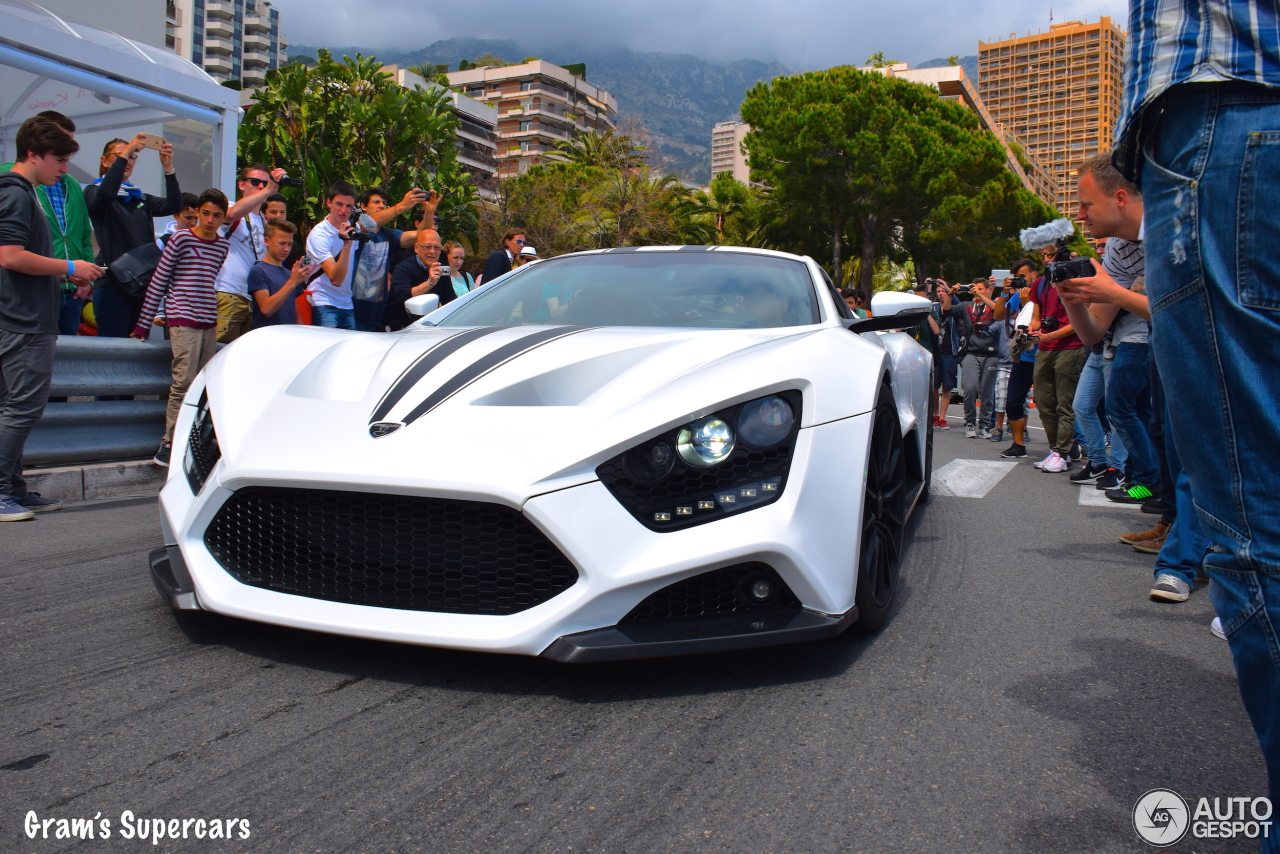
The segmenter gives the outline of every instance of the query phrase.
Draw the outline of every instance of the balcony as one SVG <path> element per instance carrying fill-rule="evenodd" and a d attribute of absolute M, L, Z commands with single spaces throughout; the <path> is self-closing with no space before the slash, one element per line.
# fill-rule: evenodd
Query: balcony
<path fill-rule="evenodd" d="M 229 75 L 232 71 L 233 67 L 229 57 L 209 55 L 205 57 L 203 65 L 204 70 L 211 74 Z"/>
<path fill-rule="evenodd" d="M 244 49 L 242 53 L 242 59 L 243 63 L 246 68 L 267 68 L 270 64 L 270 54 L 266 51 Z"/>
<path fill-rule="evenodd" d="M 214 37 L 206 35 L 205 42 L 205 50 L 206 54 L 217 54 L 224 55 L 229 57 L 233 52 L 233 44 L 231 40 L 226 38 Z"/>
<path fill-rule="evenodd" d="M 211 18 L 206 21 L 205 30 L 206 36 L 222 37 L 228 39 L 233 38 L 235 30 L 233 21 L 228 20 Z"/>
<path fill-rule="evenodd" d="M 243 39 L 243 46 L 246 51 L 253 50 L 266 51 L 270 51 L 271 46 L 269 37 L 258 33 L 250 33 L 246 32 Z"/>
<path fill-rule="evenodd" d="M 266 73 L 261 69 L 246 66 L 242 71 L 241 80 L 245 87 L 260 87 L 266 85 Z"/>
<path fill-rule="evenodd" d="M 248 32 L 269 33 L 270 29 L 270 19 L 265 15 L 246 14 L 243 19 L 244 30 Z"/>
<path fill-rule="evenodd" d="M 207 0 L 205 7 L 205 14 L 207 19 L 214 18 L 224 18 L 230 20 L 234 20 L 235 8 L 234 4 L 223 0 Z"/>

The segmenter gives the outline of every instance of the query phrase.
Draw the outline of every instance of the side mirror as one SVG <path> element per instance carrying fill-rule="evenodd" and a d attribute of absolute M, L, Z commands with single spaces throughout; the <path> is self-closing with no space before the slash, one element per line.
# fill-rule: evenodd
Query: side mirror
<path fill-rule="evenodd" d="M 899 292 L 880 292 L 872 296 L 870 307 L 872 318 L 844 322 L 851 331 L 859 333 L 911 328 L 925 322 L 932 312 L 932 302 L 927 298 Z"/>
<path fill-rule="evenodd" d="M 421 317 L 429 314 L 439 308 L 440 302 L 439 295 L 429 293 L 407 299 L 404 304 L 407 313 Z"/>

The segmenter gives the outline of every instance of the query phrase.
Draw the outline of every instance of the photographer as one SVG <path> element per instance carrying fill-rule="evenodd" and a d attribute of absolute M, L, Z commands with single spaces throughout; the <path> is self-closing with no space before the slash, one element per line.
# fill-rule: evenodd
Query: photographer
<path fill-rule="evenodd" d="M 215 283 L 218 320 L 216 337 L 217 343 L 228 343 L 235 340 L 250 329 L 253 319 L 253 303 L 248 292 L 248 279 L 251 268 L 265 256 L 265 218 L 261 211 L 268 198 L 277 193 L 279 180 L 286 176 L 283 169 L 270 170 L 262 163 L 253 163 L 241 170 L 237 185 L 239 200 L 230 210 L 221 232 L 229 241 L 229 251 Z"/>
<path fill-rule="evenodd" d="M 423 229 L 418 232 L 414 247 L 415 257 L 399 265 L 393 274 L 387 316 L 393 329 L 402 329 L 417 318 L 408 314 L 404 308 L 405 301 L 412 297 L 433 293 L 437 295 L 443 305 L 457 298 L 450 276 L 444 273 L 440 258 L 443 247 L 439 234 L 431 229 Z"/>
<path fill-rule="evenodd" d="M 968 319 L 961 366 L 964 391 L 965 438 L 990 439 L 994 415 L 994 399 L 997 368 L 999 360 L 997 333 L 993 327 L 997 305 L 990 297 L 990 288 L 986 279 L 978 278 L 969 285 L 966 293 L 973 298 L 963 306 Z"/>
<path fill-rule="evenodd" d="M 959 364 L 964 340 L 969 336 L 969 316 L 958 300 L 953 299 L 953 288 L 942 279 L 927 279 L 925 285 L 931 288 L 939 310 L 937 355 L 940 367 L 938 375 L 939 385 L 936 412 L 937 421 L 935 426 L 939 429 L 950 430 L 946 415 L 959 373 Z"/>
<path fill-rule="evenodd" d="M 1039 336 L 1034 376 L 1035 402 L 1051 451 L 1037 467 L 1047 472 L 1059 473 L 1071 470 L 1071 454 L 1075 439 L 1075 417 L 1073 405 L 1076 389 L 1088 352 L 1075 334 L 1068 314 L 1057 288 L 1046 274 L 1031 289 L 1030 299 L 1035 307 L 1029 332 Z"/>
<path fill-rule="evenodd" d="M 404 231 L 385 225 L 401 214 L 423 204 L 425 216 L 432 217 L 440 199 L 434 190 L 429 195 L 418 188 L 410 189 L 399 203 L 390 206 L 387 192 L 378 186 L 364 190 L 359 199 L 359 206 L 375 224 L 371 238 L 358 248 L 352 284 L 352 292 L 356 329 L 363 331 L 382 331 L 385 327 L 384 321 L 389 289 L 389 263 L 392 249 L 413 247 L 419 231 Z"/>
<path fill-rule="evenodd" d="M 172 145 L 162 141 L 156 150 L 165 176 L 165 195 L 161 197 L 148 194 L 129 182 L 137 159 L 143 150 L 154 143 L 154 139 L 145 134 L 137 134 L 130 142 L 116 138 L 105 145 L 100 163 L 100 178 L 83 189 L 84 197 L 99 249 L 97 261 L 100 265 L 109 266 L 126 254 L 155 240 L 153 218 L 178 215 L 183 209 L 182 195 L 174 169 Z M 92 298 L 99 337 L 128 337 L 136 325 L 142 306 L 142 296 L 129 296 L 124 285 L 109 273 L 96 284 Z"/>
<path fill-rule="evenodd" d="M 312 307 L 312 325 L 333 328 L 355 330 L 355 325 L 351 286 L 356 241 L 350 237 L 357 230 L 349 221 L 355 207 L 357 190 L 348 182 L 337 182 L 330 187 L 325 201 L 330 214 L 313 228 L 306 241 L 307 255 L 321 266 L 323 272 L 312 281 L 308 290 Z"/>
<path fill-rule="evenodd" d="M 1000 455 L 1005 458 L 1020 458 L 1026 456 L 1027 397 L 1032 387 L 1037 349 L 1036 337 L 1029 332 L 1030 318 L 1026 308 L 1030 303 L 1030 294 L 1041 278 L 1035 261 L 1025 257 L 1014 264 L 1001 296 L 997 301 L 996 317 L 1005 320 L 1010 325 L 1010 369 L 1005 404 L 1007 421 L 1012 439 L 1012 445 Z"/>

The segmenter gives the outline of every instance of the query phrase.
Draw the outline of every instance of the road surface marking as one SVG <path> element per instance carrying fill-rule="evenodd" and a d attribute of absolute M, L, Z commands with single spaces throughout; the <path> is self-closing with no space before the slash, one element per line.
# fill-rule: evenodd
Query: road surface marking
<path fill-rule="evenodd" d="M 1080 487 L 1078 503 L 1081 505 L 1114 508 L 1141 509 L 1141 504 L 1127 504 L 1110 501 L 1106 496 L 1104 491 L 1096 489 L 1092 483 Z"/>
<path fill-rule="evenodd" d="M 983 498 L 1004 477 L 1018 464 L 1014 462 L 983 460 L 955 459 L 933 473 L 932 494 L 939 496 L 974 498 Z"/>

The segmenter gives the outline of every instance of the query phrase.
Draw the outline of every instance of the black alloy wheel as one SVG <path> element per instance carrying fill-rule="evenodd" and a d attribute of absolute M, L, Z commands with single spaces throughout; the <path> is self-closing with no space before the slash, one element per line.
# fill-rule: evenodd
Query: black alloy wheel
<path fill-rule="evenodd" d="M 882 385 L 873 420 L 871 444 L 866 475 L 857 586 L 855 601 L 859 611 L 857 627 L 862 632 L 874 631 L 883 625 L 891 608 L 896 591 L 906 518 L 906 461 L 902 436 L 892 394 L 887 386 Z"/>

